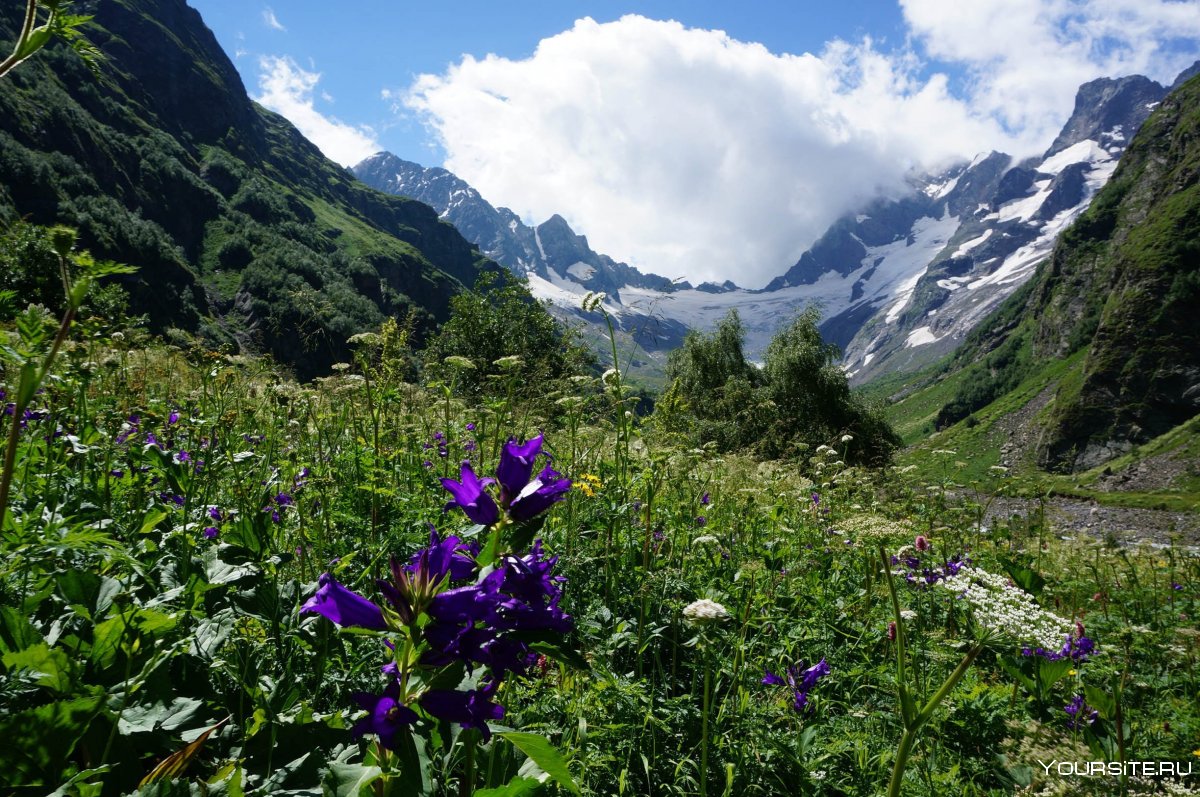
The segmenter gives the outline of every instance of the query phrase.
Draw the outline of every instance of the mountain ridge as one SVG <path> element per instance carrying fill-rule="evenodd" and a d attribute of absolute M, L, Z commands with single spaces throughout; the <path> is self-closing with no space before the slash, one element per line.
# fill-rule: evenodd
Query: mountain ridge
<path fill-rule="evenodd" d="M 385 316 L 410 314 L 425 328 L 448 316 L 450 296 L 472 284 L 481 270 L 495 269 L 459 233 L 420 203 L 371 191 L 326 157 L 282 117 L 250 101 L 238 73 L 196 11 L 180 0 L 97 0 L 88 34 L 105 55 L 104 85 L 99 85 L 66 48 L 53 44 L 0 84 L 0 219 L 26 217 L 38 224 L 66 223 L 79 229 L 80 243 L 98 256 L 139 265 L 139 272 L 127 281 L 133 312 L 148 313 L 152 329 L 179 328 L 200 334 L 209 344 L 268 351 L 308 377 L 349 356 L 347 337 L 378 326 Z M 17 9 L 0 12 L 0 30 L 12 36 Z"/>

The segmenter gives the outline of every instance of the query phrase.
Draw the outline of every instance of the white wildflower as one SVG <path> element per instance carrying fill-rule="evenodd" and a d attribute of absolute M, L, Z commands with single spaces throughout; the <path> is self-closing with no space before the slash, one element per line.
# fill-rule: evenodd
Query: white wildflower
<path fill-rule="evenodd" d="M 696 547 L 719 544 L 719 540 L 715 536 L 709 535 L 704 535 L 695 538 L 692 542 L 692 547 Z"/>
<path fill-rule="evenodd" d="M 848 443 L 853 440 L 853 436 L 849 434 L 844 434 L 840 439 L 842 443 Z"/>
<path fill-rule="evenodd" d="M 900 611 L 900 615 L 903 620 L 916 620 L 917 614 L 914 610 L 908 609 L 904 609 Z"/>
<path fill-rule="evenodd" d="M 700 599 L 690 604 L 683 609 L 682 614 L 686 621 L 692 624 L 701 625 L 727 620 L 730 614 L 722 604 L 706 599 Z"/>
<path fill-rule="evenodd" d="M 963 567 L 956 575 L 948 576 L 939 583 L 940 587 L 958 594 L 971 605 L 976 622 L 985 629 L 1005 635 L 1016 641 L 1033 643 L 1050 650 L 1058 650 L 1075 629 L 1068 621 L 1040 607 L 1029 594 L 1010 584 L 1007 578 L 973 567 Z"/>

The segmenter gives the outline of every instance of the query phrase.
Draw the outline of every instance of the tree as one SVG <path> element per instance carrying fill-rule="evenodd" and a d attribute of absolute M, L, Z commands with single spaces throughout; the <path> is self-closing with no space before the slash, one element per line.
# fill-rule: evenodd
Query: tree
<path fill-rule="evenodd" d="M 695 420 L 700 442 L 715 442 L 722 450 L 747 449 L 772 458 L 792 456 L 822 443 L 837 443 L 854 462 L 881 463 L 901 442 L 884 419 L 881 411 L 850 390 L 846 376 L 837 362 L 840 350 L 822 339 L 818 326 L 819 312 L 812 307 L 801 313 L 770 342 L 761 370 L 746 360 L 743 351 L 744 332 L 735 310 L 730 312 L 711 334 L 691 333 L 682 347 L 671 355 L 668 366 L 673 406 L 682 405 Z M 854 438 L 853 446 L 839 445 L 844 434 Z"/>
<path fill-rule="evenodd" d="M 554 319 L 543 305 L 534 300 L 528 290 L 508 272 L 485 272 L 479 278 L 473 290 L 465 291 L 451 299 L 451 318 L 440 327 L 425 349 L 424 360 L 430 373 L 454 384 L 460 393 L 479 396 L 499 390 L 502 376 L 515 373 L 520 376 L 514 393 L 528 397 L 545 396 L 559 380 L 583 373 L 594 367 L 594 358 L 574 338 L 573 334 Z M 457 369 L 452 381 L 446 358 L 465 358 L 474 367 Z"/>

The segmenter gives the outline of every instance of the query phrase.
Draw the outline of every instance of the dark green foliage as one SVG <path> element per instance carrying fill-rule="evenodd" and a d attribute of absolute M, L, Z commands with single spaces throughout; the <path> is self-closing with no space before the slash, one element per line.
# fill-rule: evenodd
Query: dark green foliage
<path fill-rule="evenodd" d="M 51 45 L 0 81 L 0 220 L 27 219 L 38 224 L 66 223 L 79 230 L 81 244 L 100 257 L 138 266 L 136 275 L 124 279 L 133 311 L 146 313 L 153 330 L 176 328 L 201 333 L 210 346 L 235 342 L 244 348 L 268 351 L 306 377 L 323 372 L 332 362 L 349 359 L 346 337 L 378 326 L 384 317 L 410 312 L 425 331 L 449 315 L 449 297 L 493 266 L 425 205 L 372 191 L 325 157 L 284 119 L 251 103 L 234 67 L 196 13 L 181 0 L 98 3 L 87 33 L 105 56 L 99 83 L 66 45 Z M 11 3 L 0 12 L 0 40 L 11 38 L 21 10 Z"/>
<path fill-rule="evenodd" d="M 39 304 L 56 314 L 61 314 L 65 307 L 65 297 L 59 262 L 52 240 L 53 230 L 18 221 L 6 227 L 0 226 L 0 292 L 10 292 L 13 297 L 12 307 L 0 308 L 0 321 L 10 321 L 13 314 L 29 304 Z M 92 282 L 80 308 L 80 316 L 96 315 L 113 324 L 123 319 L 128 309 L 128 293 L 119 283 Z"/>
<path fill-rule="evenodd" d="M 595 369 L 594 357 L 531 296 L 526 287 L 507 272 L 483 275 L 472 290 L 461 293 L 451 300 L 451 315 L 429 342 L 424 354 L 429 372 L 465 395 L 474 396 L 504 394 L 511 388 L 514 394 L 528 399 L 544 397 L 561 385 L 562 380 Z M 474 368 L 456 368 L 445 363 L 446 357 L 462 357 L 470 360 Z M 520 357 L 520 363 L 508 368 L 496 362 L 509 357 Z"/>
<path fill-rule="evenodd" d="M 761 369 L 746 361 L 742 350 L 743 330 L 736 311 L 731 311 L 711 334 L 692 333 L 668 361 L 668 376 L 673 382 L 670 405 L 681 399 L 695 423 L 701 442 L 715 442 L 720 450 L 751 449 L 769 458 L 789 457 L 824 443 L 839 442 L 840 436 L 851 435 L 855 443 L 847 448 L 851 461 L 872 463 L 886 461 L 900 441 L 887 424 L 880 410 L 850 390 L 845 374 L 837 364 L 838 348 L 823 341 L 817 326 L 819 312 L 809 308 L 776 335 L 769 346 Z"/>

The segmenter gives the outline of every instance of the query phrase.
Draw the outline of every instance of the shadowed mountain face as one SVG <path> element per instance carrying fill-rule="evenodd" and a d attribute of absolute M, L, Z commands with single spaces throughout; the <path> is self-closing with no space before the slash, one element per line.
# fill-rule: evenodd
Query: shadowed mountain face
<path fill-rule="evenodd" d="M 198 14 L 182 0 L 98 0 L 87 7 L 95 16 L 87 34 L 107 56 L 99 83 L 63 46 L 51 46 L 0 81 L 0 219 L 26 217 L 37 224 L 66 223 L 79 228 L 81 243 L 97 255 L 138 266 L 138 273 L 128 281 L 134 312 L 147 313 L 154 328 L 176 327 L 202 334 L 210 342 L 267 350 L 305 376 L 319 373 L 347 355 L 346 338 L 378 325 L 386 315 L 411 312 L 427 325 L 447 315 L 449 298 L 489 265 L 460 234 L 423 204 L 373 192 L 326 158 L 287 121 L 250 101 L 236 70 Z M 20 9 L 9 3 L 0 13 L 0 39 L 12 41 Z"/>

